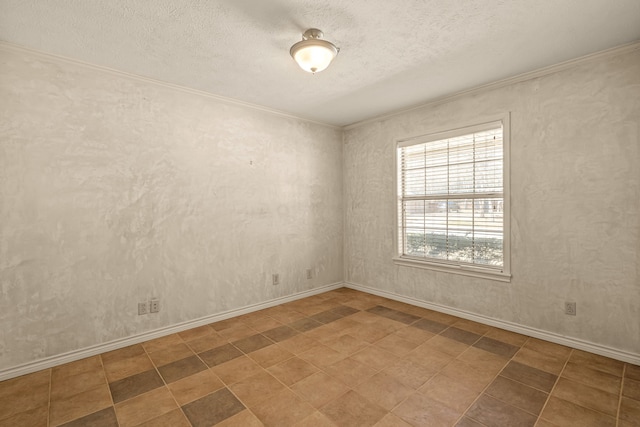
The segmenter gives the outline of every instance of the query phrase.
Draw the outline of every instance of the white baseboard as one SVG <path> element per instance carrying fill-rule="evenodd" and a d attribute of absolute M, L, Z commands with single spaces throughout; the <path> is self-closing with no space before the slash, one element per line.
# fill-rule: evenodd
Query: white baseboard
<path fill-rule="evenodd" d="M 498 319 L 493 318 L 446 306 L 432 303 L 382 290 L 377 289 L 355 283 L 345 282 L 345 287 L 413 305 L 448 314 L 521 334 L 528 336 L 533 337 L 574 348 L 636 365 L 640 365 L 640 354 L 625 351 L 597 344 L 591 342 L 554 333 Z"/>
<path fill-rule="evenodd" d="M 300 299 L 337 289 L 345 285 L 341 281 L 331 284 L 283 297 L 276 298 L 268 301 L 211 315 L 131 336 L 49 357 L 5 369 L 0 370 L 0 381 L 9 379 L 41 370 L 50 368 L 103 353 L 165 336 L 172 334 L 256 311 Z"/>
<path fill-rule="evenodd" d="M 337 289 L 344 286 L 356 290 L 463 318 L 529 336 L 597 354 L 640 366 L 640 354 L 633 353 L 546 331 L 486 316 L 401 295 L 350 282 L 338 282 L 291 295 L 274 299 L 264 302 L 247 306 L 157 329 L 132 336 L 41 359 L 5 369 L 0 370 L 0 381 L 2 381 L 103 353 L 212 323 L 293 301 Z"/>

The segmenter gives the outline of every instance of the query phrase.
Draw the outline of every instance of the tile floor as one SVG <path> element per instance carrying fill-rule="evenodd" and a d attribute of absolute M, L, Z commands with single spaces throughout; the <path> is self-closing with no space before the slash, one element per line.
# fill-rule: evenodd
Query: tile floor
<path fill-rule="evenodd" d="M 154 426 L 301 426 L 509 426 L 640 426 L 640 367 L 383 298 L 344 288 L 157 339 L 0 383 L 0 426 L 82 426 L 101 427 Z"/>

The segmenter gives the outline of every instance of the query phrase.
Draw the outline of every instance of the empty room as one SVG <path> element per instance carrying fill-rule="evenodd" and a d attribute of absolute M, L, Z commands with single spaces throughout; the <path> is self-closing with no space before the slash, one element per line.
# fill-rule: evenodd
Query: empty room
<path fill-rule="evenodd" d="M 0 427 L 203 427 L 216 426 L 399 427 L 640 426 L 640 3 L 636 0 L 397 0 L 215 0 L 54 0 L 0 0 Z"/>

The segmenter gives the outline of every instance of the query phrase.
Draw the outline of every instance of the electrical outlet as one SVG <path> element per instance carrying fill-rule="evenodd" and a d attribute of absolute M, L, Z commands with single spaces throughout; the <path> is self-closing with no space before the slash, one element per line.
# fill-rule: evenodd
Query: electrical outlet
<path fill-rule="evenodd" d="M 565 314 L 568 315 L 576 316 L 576 302 L 565 302 Z"/>
<path fill-rule="evenodd" d="M 279 285 L 280 283 L 279 274 L 275 273 L 277 274 L 272 274 L 272 284 L 275 285 Z"/>
<path fill-rule="evenodd" d="M 139 302 L 138 305 L 138 315 L 144 315 L 148 313 L 148 306 L 147 302 Z"/>
<path fill-rule="evenodd" d="M 149 312 L 152 313 L 158 313 L 160 310 L 159 300 L 154 298 L 150 300 L 150 308 Z"/>
<path fill-rule="evenodd" d="M 307 269 L 306 272 L 306 278 L 308 279 L 312 279 L 313 276 L 312 269 Z"/>

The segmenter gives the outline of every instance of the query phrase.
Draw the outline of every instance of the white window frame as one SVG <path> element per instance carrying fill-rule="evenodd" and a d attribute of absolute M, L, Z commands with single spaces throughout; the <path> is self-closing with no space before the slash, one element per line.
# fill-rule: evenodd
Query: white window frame
<path fill-rule="evenodd" d="M 445 130 L 438 130 L 421 135 L 395 140 L 394 165 L 394 201 L 395 205 L 394 212 L 394 254 L 393 259 L 394 263 L 400 266 L 421 268 L 506 282 L 510 282 L 511 278 L 510 259 L 510 122 L 510 114 L 507 113 L 499 116 L 485 117 L 476 121 L 472 124 Z M 451 261 L 432 259 L 418 259 L 414 257 L 403 256 L 399 233 L 401 227 L 399 213 L 399 203 L 401 203 L 401 194 L 399 194 L 399 148 L 450 138 L 472 133 L 489 125 L 502 123 L 503 135 L 503 197 L 504 203 L 503 236 L 503 268 L 490 268 Z"/>

